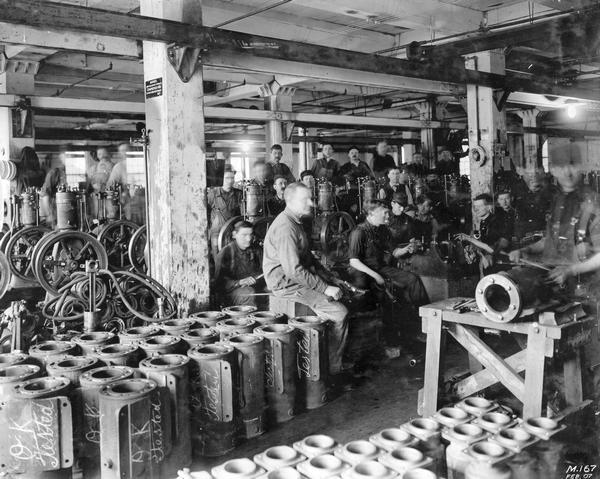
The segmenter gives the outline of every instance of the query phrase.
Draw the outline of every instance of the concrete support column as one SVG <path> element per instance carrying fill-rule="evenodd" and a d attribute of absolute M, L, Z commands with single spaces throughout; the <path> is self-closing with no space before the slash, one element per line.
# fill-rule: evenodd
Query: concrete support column
<path fill-rule="evenodd" d="M 146 87 L 146 125 L 149 133 L 148 192 L 150 209 L 148 226 L 153 277 L 168 288 L 177 300 L 183 313 L 196 311 L 207 305 L 209 298 L 209 248 L 206 200 L 206 167 L 205 156 L 202 69 L 196 63 L 200 52 L 190 49 L 170 49 L 164 43 L 144 42 L 144 76 Z M 201 4 L 200 0 L 140 0 L 142 15 L 199 25 L 202 21 Z M 179 75 L 172 63 L 179 65 Z"/>
<path fill-rule="evenodd" d="M 424 165 L 432 169 L 435 166 L 437 151 L 433 129 L 424 127 L 426 128 L 421 129 L 421 152 L 424 161 Z M 436 118 L 435 114 L 436 110 L 435 99 L 432 98 L 417 105 L 421 121 L 422 121 L 426 127 L 428 123 Z"/>
<path fill-rule="evenodd" d="M 471 194 L 473 198 L 482 193 L 488 193 L 493 194 L 493 177 L 495 163 L 503 162 L 506 145 L 506 124 L 505 113 L 497 108 L 492 88 L 475 85 L 467 85 L 467 105 L 469 146 L 471 154 L 470 169 Z M 466 67 L 479 71 L 500 74 L 505 74 L 505 61 L 503 52 L 494 50 L 474 54 L 466 58 Z M 477 150 L 481 154 L 473 154 Z"/>
<path fill-rule="evenodd" d="M 287 131 L 294 126 L 287 122 L 274 119 L 266 122 L 265 127 L 265 132 L 266 136 L 265 147 L 268 158 L 272 144 L 280 144 L 283 149 L 283 155 L 282 162 L 287 164 L 291 169 L 293 174 L 297 177 L 301 171 L 298 162 L 293 162 L 293 146 L 292 142 L 287 140 L 288 136 L 291 136 L 291 131 Z M 264 99 L 264 104 L 265 110 L 292 112 L 292 99 L 296 89 L 295 87 L 280 85 L 277 80 L 274 80 L 267 84 L 263 84 L 259 89 L 261 95 Z"/>
<path fill-rule="evenodd" d="M 538 165 L 538 158 L 540 145 L 539 144 L 539 135 L 535 133 L 530 133 L 524 132 L 523 137 L 523 152 L 524 150 L 523 166 L 526 171 L 532 171 L 536 169 Z M 522 120 L 524 128 L 531 127 L 539 127 L 538 118 L 540 111 L 536 108 L 518 111 L 517 114 Z"/>

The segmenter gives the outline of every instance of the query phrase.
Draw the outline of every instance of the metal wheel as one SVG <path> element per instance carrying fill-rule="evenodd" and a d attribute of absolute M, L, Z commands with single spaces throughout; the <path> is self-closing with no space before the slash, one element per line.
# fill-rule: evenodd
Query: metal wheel
<path fill-rule="evenodd" d="M 10 270 L 10 266 L 8 261 L 4 253 L 0 252 L 0 298 L 4 296 L 8 289 L 10 282 L 11 275 Z"/>
<path fill-rule="evenodd" d="M 34 248 L 46 233 L 50 232 L 50 228 L 39 226 L 31 226 L 23 229 L 12 235 L 6 245 L 6 255 L 12 274 L 24 280 L 35 280 L 35 276 L 33 272 L 33 265 L 32 260 Z"/>
<path fill-rule="evenodd" d="M 6 251 L 6 247 L 12 236 L 19 230 L 15 230 L 11 231 L 10 230 L 5 233 L 4 233 L 0 239 L 0 251 L 4 253 Z"/>
<path fill-rule="evenodd" d="M 270 216 L 268 217 L 261 218 L 254 222 L 253 226 L 254 242 L 255 245 L 261 248 L 263 247 L 265 237 L 267 232 L 275 217 Z"/>
<path fill-rule="evenodd" d="M 236 216 L 229 219 L 221 228 L 219 232 L 217 247 L 219 251 L 225 247 L 232 239 L 232 236 L 234 229 L 235 224 L 239 221 L 243 221 L 245 217 L 241 216 Z"/>
<path fill-rule="evenodd" d="M 128 250 L 129 262 L 136 272 L 147 273 L 147 268 L 145 254 L 147 239 L 147 229 L 145 224 L 137 229 L 130 239 Z"/>
<path fill-rule="evenodd" d="M 129 268 L 131 264 L 128 253 L 129 244 L 133 235 L 140 226 L 128 220 L 118 220 L 107 225 L 99 232 L 97 239 L 105 249 L 108 259 L 110 269 L 117 270 L 123 270 Z"/>
<path fill-rule="evenodd" d="M 76 273 L 85 272 L 85 264 L 87 260 L 96 260 L 100 269 L 105 269 L 108 265 L 108 259 L 107 254 L 102 245 L 92 235 L 77 231 L 63 231 L 50 234 L 40 241 L 35 253 L 33 266 L 35 276 L 45 290 L 52 294 L 56 295 L 61 287 L 68 283 Z"/>
<path fill-rule="evenodd" d="M 349 245 L 349 238 L 351 231 L 355 228 L 355 223 L 352 217 L 347 212 L 336 212 L 323 219 L 320 234 L 320 241 L 321 251 L 333 260 L 342 260 L 346 259 Z"/>

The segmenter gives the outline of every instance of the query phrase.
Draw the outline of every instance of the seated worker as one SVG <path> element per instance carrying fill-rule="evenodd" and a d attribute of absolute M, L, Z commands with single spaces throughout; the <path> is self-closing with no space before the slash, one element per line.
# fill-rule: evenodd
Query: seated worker
<path fill-rule="evenodd" d="M 408 204 L 414 204 L 414 199 L 413 194 L 408 183 L 409 181 L 409 175 L 398 167 L 394 166 L 388 170 L 387 177 L 389 182 L 379 191 L 379 198 L 387 202 L 391 202 L 393 195 L 397 192 L 401 192 L 406 195 Z"/>
<path fill-rule="evenodd" d="M 432 199 L 428 196 L 423 194 L 416 197 L 416 206 L 417 210 L 414 220 L 414 230 L 415 238 L 425 244 L 429 244 L 437 235 L 441 228 L 436 218 L 432 215 L 433 203 Z"/>
<path fill-rule="evenodd" d="M 288 183 L 286 178 L 282 176 L 275 176 L 273 184 L 273 189 L 275 194 L 271 196 L 267 199 L 267 208 L 269 216 L 276 216 L 280 213 L 285 209 L 285 204 L 284 193 Z"/>
<path fill-rule="evenodd" d="M 349 161 L 340 167 L 339 171 L 339 175 L 343 177 L 352 184 L 356 183 L 358 178 L 374 178 L 373 174 L 366 162 L 360 160 L 358 147 L 352 145 L 348 152 Z"/>
<path fill-rule="evenodd" d="M 241 206 L 243 194 L 241 190 L 234 188 L 235 176 L 235 172 L 230 167 L 226 167 L 223 176 L 223 185 L 220 187 L 214 187 L 207 190 L 207 203 L 210 228 L 209 227 L 211 245 L 211 249 L 214 259 L 217 254 L 219 233 L 223 225 L 230 219 L 241 214 Z"/>
<path fill-rule="evenodd" d="M 469 242 L 478 248 L 481 259 L 480 262 L 480 269 L 484 275 L 490 274 L 506 268 L 498 267 L 494 266 L 496 255 L 501 252 L 507 252 L 510 245 L 510 240 L 507 236 L 504 226 L 504 222 L 503 218 L 492 212 L 493 206 L 493 199 L 489 194 L 483 193 L 474 198 L 473 203 L 473 208 L 476 224 L 479 224 L 478 230 L 471 236 L 461 234 L 459 237 L 464 240 Z"/>
<path fill-rule="evenodd" d="M 430 302 L 423 284 L 417 275 L 388 265 L 390 249 L 390 234 L 387 225 L 389 221 L 389 209 L 386 204 L 378 199 L 365 206 L 366 220 L 355 228 L 350 234 L 348 255 L 349 259 L 348 273 L 354 286 L 361 289 L 372 289 L 379 297 L 384 298 L 383 292 L 387 292 L 398 299 L 402 298 L 413 310 L 411 315 L 413 320 L 418 320 L 417 312 L 419 307 Z M 400 334 L 400 324 L 395 320 L 393 325 L 390 321 L 386 326 L 388 346 L 397 346 Z M 390 252 L 393 257 L 397 258 L 404 254 L 399 247 Z M 392 288 L 386 290 L 386 279 L 390 281 Z"/>
<path fill-rule="evenodd" d="M 506 189 L 501 189 L 497 195 L 497 202 L 498 208 L 496 208 L 495 213 L 498 217 L 502 219 L 503 224 L 502 231 L 504 231 L 504 237 L 511 240 L 515 233 L 516 210 L 512 207 L 512 195 L 510 190 Z"/>
<path fill-rule="evenodd" d="M 342 372 L 342 359 L 347 338 L 348 326 L 346 318 L 348 311 L 346 307 L 338 301 L 342 296 L 341 288 L 333 285 L 327 272 L 312 254 L 309 248 L 309 240 L 302 225 L 302 218 L 311 214 L 312 203 L 310 190 L 303 183 L 293 183 L 285 189 L 286 209 L 276 217 L 268 230 L 264 241 L 263 268 L 266 284 L 274 296 L 305 304 L 313 310 L 316 315 L 330 321 L 329 338 L 329 369 L 335 384 L 339 384 L 349 378 Z"/>
<path fill-rule="evenodd" d="M 281 176 L 285 178 L 289 184 L 295 181 L 295 179 L 289 167 L 285 163 L 281 162 L 283 154 L 282 146 L 278 144 L 273 144 L 270 149 L 271 157 L 270 161 L 267 163 L 268 175 L 269 180 L 273 181 L 277 176 Z"/>
<path fill-rule="evenodd" d="M 394 246 L 405 250 L 400 254 L 403 256 L 412 252 L 412 247 L 409 243 L 415 239 L 414 230 L 414 220 L 404 212 L 408 204 L 407 196 L 402 192 L 395 192 L 391 199 L 391 213 L 388 225 L 391 235 L 391 241 Z"/>
<path fill-rule="evenodd" d="M 300 182 L 302 183 L 309 188 L 314 192 L 315 186 L 315 178 L 312 170 L 304 170 L 300 175 Z"/>
<path fill-rule="evenodd" d="M 338 176 L 339 164 L 333 157 L 334 150 L 332 146 L 326 143 L 322 148 L 322 158 L 315 160 L 311 169 L 316 180 L 323 178 L 329 181 L 334 181 Z"/>
<path fill-rule="evenodd" d="M 257 306 L 257 297 L 253 295 L 262 288 L 263 283 L 260 279 L 262 275 L 262 257 L 260 249 L 253 246 L 253 225 L 246 221 L 240 221 L 234 225 L 233 240 L 219 252 L 216 259 L 215 280 L 215 289 L 219 297 L 220 302 L 225 305 L 244 305 Z"/>

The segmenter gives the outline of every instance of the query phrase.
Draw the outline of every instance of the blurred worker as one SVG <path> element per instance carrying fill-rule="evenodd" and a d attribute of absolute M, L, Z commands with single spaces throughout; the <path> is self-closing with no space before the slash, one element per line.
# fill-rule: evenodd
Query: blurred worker
<path fill-rule="evenodd" d="M 286 203 L 284 197 L 284 193 L 288 183 L 286 178 L 283 176 L 275 176 L 273 184 L 273 189 L 275 194 L 268 198 L 267 203 L 267 207 L 269 216 L 276 216 L 280 213 L 285 209 Z"/>
<path fill-rule="evenodd" d="M 349 161 L 340 167 L 338 174 L 351 183 L 355 184 L 359 178 L 374 178 L 373 174 L 366 162 L 360 160 L 360 153 L 358 147 L 352 145 L 348 152 L 348 157 Z"/>
<path fill-rule="evenodd" d="M 389 170 L 396 167 L 394 159 L 389 153 L 389 148 L 388 144 L 386 140 L 380 140 L 377 144 L 375 150 L 372 155 L 372 160 L 371 164 L 374 175 L 377 178 L 385 177 Z"/>
<path fill-rule="evenodd" d="M 215 280 L 215 289 L 222 305 L 244 305 L 257 306 L 256 292 L 264 289 L 264 281 L 262 281 L 262 255 L 260 249 L 252 245 L 253 239 L 253 225 L 246 221 L 240 221 L 235 224 L 233 234 L 233 240 L 222 249 L 216 257 Z"/>
<path fill-rule="evenodd" d="M 295 179 L 289 167 L 285 163 L 281 162 L 283 154 L 282 146 L 278 144 L 271 145 L 270 155 L 271 154 L 270 162 L 267 163 L 268 172 L 268 176 L 269 180 L 273 180 L 275 177 L 280 176 L 284 177 L 287 181 L 287 183 L 293 183 Z"/>
<path fill-rule="evenodd" d="M 264 188 L 265 192 L 266 193 L 270 194 L 270 188 L 272 184 L 272 181 L 269 177 L 269 168 L 265 161 L 261 159 L 254 162 L 252 168 L 252 179 L 259 185 Z"/>
<path fill-rule="evenodd" d="M 208 215 L 210 223 L 210 232 L 211 250 L 214 258 L 216 257 L 218 249 L 218 241 L 219 233 L 224 224 L 230 219 L 241 214 L 242 192 L 241 190 L 234 188 L 235 176 L 236 172 L 231 169 L 226 167 L 223 177 L 223 186 L 210 188 L 207 192 L 207 199 Z"/>
<path fill-rule="evenodd" d="M 118 156 L 119 162 L 113 167 L 108 180 L 106 184 L 107 188 L 119 188 L 121 193 L 120 197 L 122 208 L 125 218 L 138 224 L 144 224 L 146 215 L 145 206 L 146 185 L 145 172 L 145 160 L 143 155 L 128 155 L 130 145 L 120 144 Z"/>
<path fill-rule="evenodd" d="M 113 162 L 115 165 L 122 162 L 123 161 L 127 160 L 127 154 L 131 151 L 131 147 L 130 143 L 123 143 L 119 144 L 117 149 L 117 153 L 113 159 Z"/>
<path fill-rule="evenodd" d="M 546 215 L 549 214 L 553 196 L 555 192 L 552 187 L 544 184 L 544 172 L 539 169 L 535 169 L 537 170 L 525 172 L 523 178 L 526 184 L 526 188 L 519 195 L 516 199 L 515 205 L 518 215 L 518 221 L 516 225 L 517 237 L 520 238 L 528 234 L 544 230 L 546 223 Z"/>
<path fill-rule="evenodd" d="M 414 314 L 419 307 L 429 302 L 428 296 L 419 277 L 412 273 L 400 270 L 388 265 L 392 260 L 390 255 L 396 259 L 406 253 L 399 248 L 391 250 L 391 238 L 387 225 L 389 221 L 389 209 L 385 203 L 378 199 L 365 206 L 366 217 L 365 221 L 357 226 L 350 234 L 348 255 L 349 259 L 348 273 L 351 278 L 351 282 L 357 287 L 363 289 L 372 289 L 382 300 L 388 294 L 400 298 L 411 307 Z M 393 321 L 386 325 L 390 333 L 385 335 L 389 346 L 398 346 L 400 330 L 398 321 Z M 388 288 L 386 280 L 390 283 Z M 382 294 L 383 290 L 388 293 Z"/>
<path fill-rule="evenodd" d="M 90 170 L 88 177 L 88 182 L 93 192 L 101 192 L 105 190 L 113 169 L 114 165 L 111 160 L 111 156 L 108 147 L 101 147 L 96 150 L 96 155 L 97 161 Z"/>
<path fill-rule="evenodd" d="M 16 188 L 15 189 L 15 194 L 19 194 L 24 193 L 26 189 L 31 187 L 36 188 L 42 188 L 47 173 L 42 169 L 38 155 L 32 147 L 24 147 L 21 151 L 20 160 L 17 164 L 17 173 L 15 179 Z"/>
<path fill-rule="evenodd" d="M 315 160 L 311 169 L 312 169 L 315 178 L 318 179 L 324 178 L 331 182 L 338 177 L 339 163 L 333 158 L 334 150 L 330 144 L 325 144 L 322 148 L 322 158 Z"/>
<path fill-rule="evenodd" d="M 329 338 L 329 366 L 331 375 L 340 375 L 342 371 L 342 359 L 347 337 L 347 323 L 346 318 L 348 311 L 344 305 L 338 301 L 342 296 L 342 290 L 330 282 L 329 274 L 310 252 L 309 241 L 302 225 L 302 218 L 311 214 L 312 201 L 310 189 L 301 183 L 293 183 L 285 189 L 286 208 L 283 213 L 276 217 L 268 230 L 264 241 L 263 268 L 266 284 L 274 296 L 307 305 L 319 316 L 331 322 Z M 337 382 L 345 379 L 343 374 L 333 380 Z"/>
<path fill-rule="evenodd" d="M 391 213 L 388 225 L 391 235 L 392 244 L 396 247 L 404 250 L 399 252 L 400 256 L 404 256 L 412 252 L 412 247 L 409 243 L 415 239 L 414 226 L 414 219 L 405 213 L 408 202 L 406 194 L 402 192 L 395 192 L 391 199 Z"/>
<path fill-rule="evenodd" d="M 415 203 L 416 208 L 417 208 L 414 220 L 414 231 L 416 239 L 425 244 L 428 244 L 437 237 L 441 227 L 437 220 L 432 214 L 433 206 L 433 201 L 429 196 L 422 194 L 417 197 Z"/>
<path fill-rule="evenodd" d="M 65 165 L 66 153 L 62 151 L 54 157 L 51 163 L 51 168 L 46 175 L 44 182 L 40 191 L 40 206 L 41 216 L 45 217 L 47 226 L 54 228 L 56 225 L 56 196 L 59 186 L 67 186 L 67 181 Z"/>
<path fill-rule="evenodd" d="M 495 213 L 502 221 L 503 224 L 502 229 L 505 238 L 512 240 L 515 232 L 516 212 L 512 205 L 512 192 L 508 189 L 503 189 L 498 192 L 497 197 L 497 202 L 498 208 L 496 208 Z"/>
<path fill-rule="evenodd" d="M 414 204 L 414 196 L 409 185 L 409 177 L 405 170 L 401 170 L 399 167 L 395 166 L 389 169 L 387 173 L 388 182 L 380 191 L 378 198 L 390 203 L 393 195 L 398 192 L 402 192 L 406 195 L 408 204 Z"/>
<path fill-rule="evenodd" d="M 421 153 L 414 153 L 410 159 L 406 163 L 406 167 L 409 174 L 414 177 L 420 177 L 424 176 L 428 173 L 428 169 L 425 166 L 423 157 Z"/>

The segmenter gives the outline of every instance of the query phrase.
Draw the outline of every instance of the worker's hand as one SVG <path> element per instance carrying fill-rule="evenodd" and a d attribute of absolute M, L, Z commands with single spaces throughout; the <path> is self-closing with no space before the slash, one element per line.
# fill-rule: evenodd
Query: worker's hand
<path fill-rule="evenodd" d="M 241 286 L 251 286 L 256 284 L 256 280 L 251 276 L 250 276 L 239 280 L 240 287 Z"/>
<path fill-rule="evenodd" d="M 510 252 L 508 256 L 509 256 L 509 260 L 514 263 L 518 263 L 520 261 L 521 257 L 521 250 L 517 249 Z"/>
<path fill-rule="evenodd" d="M 413 246 L 414 245 L 410 244 L 405 247 L 400 247 L 395 249 L 392 254 L 396 258 L 398 258 L 404 256 L 408 254 L 412 254 L 413 250 Z"/>
<path fill-rule="evenodd" d="M 568 277 L 573 276 L 573 271 L 571 266 L 558 266 L 548 273 L 548 279 L 552 282 L 560 286 L 562 286 L 566 281 Z"/>
<path fill-rule="evenodd" d="M 483 269 L 486 269 L 492 266 L 493 264 L 493 258 L 489 255 L 482 255 L 481 260 L 481 265 Z"/>
<path fill-rule="evenodd" d="M 337 301 L 337 300 L 341 299 L 342 295 L 342 291 L 339 287 L 331 285 L 329 285 L 324 292 L 325 295 L 331 297 L 332 299 Z"/>
<path fill-rule="evenodd" d="M 373 277 L 373 278 L 379 286 L 384 286 L 385 284 L 385 280 L 380 274 L 376 273 L 375 274 Z"/>

